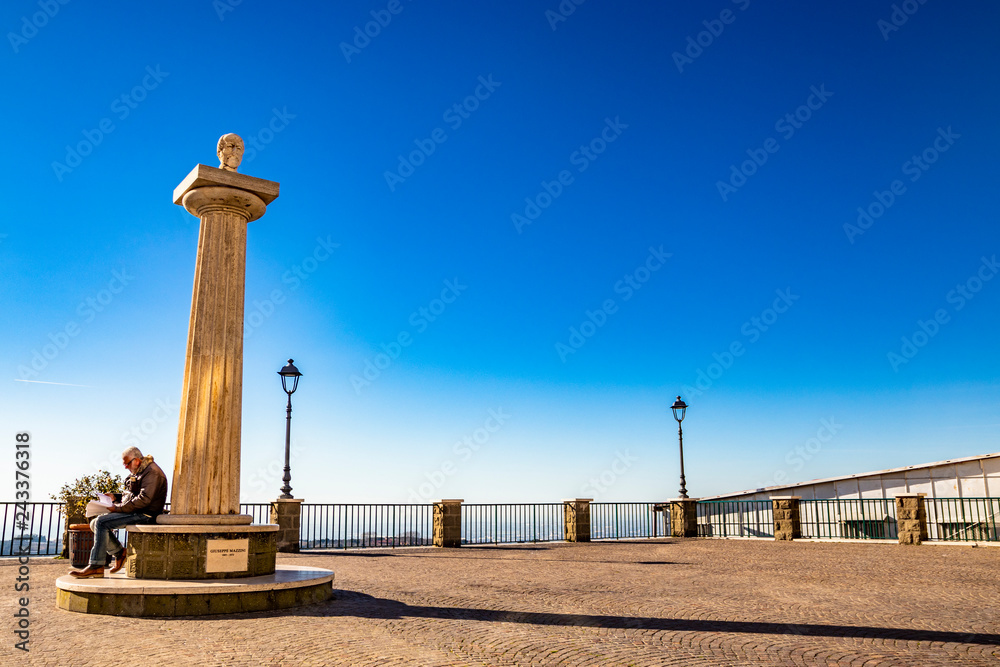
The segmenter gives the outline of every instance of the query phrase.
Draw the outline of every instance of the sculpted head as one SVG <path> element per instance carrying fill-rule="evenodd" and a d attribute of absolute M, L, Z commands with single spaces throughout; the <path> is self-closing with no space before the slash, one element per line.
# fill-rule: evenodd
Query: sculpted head
<path fill-rule="evenodd" d="M 220 167 L 221 169 L 235 172 L 240 164 L 244 153 L 244 144 L 242 138 L 235 134 L 230 133 L 222 136 L 219 140 L 217 150 L 217 154 L 220 160 Z"/>

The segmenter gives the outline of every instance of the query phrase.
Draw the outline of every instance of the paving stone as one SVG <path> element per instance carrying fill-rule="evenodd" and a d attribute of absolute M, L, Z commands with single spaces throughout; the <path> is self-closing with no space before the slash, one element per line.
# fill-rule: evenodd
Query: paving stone
<path fill-rule="evenodd" d="M 144 665 L 334 665 L 519 666 L 807 665 L 912 666 L 1000 664 L 1000 548 L 731 540 L 662 539 L 627 542 L 567 543 L 450 549 L 419 548 L 278 554 L 279 563 L 324 567 L 336 571 L 335 599 L 306 607 L 193 618 L 116 618 L 73 613 L 56 608 L 54 580 L 69 569 L 65 561 L 31 559 L 30 653 L 16 651 L 10 636 L 0 648 L 0 665 L 105 666 L 111 656 L 131 655 L 141 644 Z M 0 616 L 11 620 L 17 600 L 11 592 L 0 600 Z M 0 575 L 12 582 L 17 561 L 2 561 Z"/>

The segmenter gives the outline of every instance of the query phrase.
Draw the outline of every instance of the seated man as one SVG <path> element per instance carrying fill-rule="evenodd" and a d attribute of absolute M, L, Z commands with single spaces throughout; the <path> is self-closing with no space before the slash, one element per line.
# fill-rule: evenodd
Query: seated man
<path fill-rule="evenodd" d="M 167 494 L 167 479 L 161 468 L 155 463 L 151 455 L 143 456 L 138 447 L 131 447 L 122 453 L 123 464 L 131 473 L 125 483 L 125 491 L 120 502 L 115 502 L 108 513 L 97 517 L 90 522 L 94 533 L 94 545 L 91 553 L 88 567 L 79 571 L 71 571 L 71 575 L 81 578 L 99 578 L 104 576 L 105 553 L 113 557 L 111 573 L 119 571 L 126 561 L 126 552 L 115 534 L 110 531 L 130 525 L 154 523 L 157 516 L 163 512 Z"/>

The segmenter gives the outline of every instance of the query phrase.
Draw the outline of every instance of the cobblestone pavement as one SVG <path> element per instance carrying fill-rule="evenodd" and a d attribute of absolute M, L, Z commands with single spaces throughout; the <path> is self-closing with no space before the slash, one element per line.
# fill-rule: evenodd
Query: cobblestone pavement
<path fill-rule="evenodd" d="M 14 626 L 16 561 L 0 563 L 4 591 L 0 611 L 5 626 L 0 665 L 103 666 L 118 663 L 137 665 L 429 665 L 794 665 L 999 665 L 1000 657 L 1000 549 L 951 546 L 660 539 L 625 543 L 553 544 L 522 546 L 396 549 L 278 556 L 280 562 L 334 569 L 336 599 L 323 604 L 278 612 L 177 619 L 124 619 L 67 612 L 55 607 L 54 580 L 69 569 L 64 561 L 33 559 L 30 566 L 30 653 L 14 650 Z"/>

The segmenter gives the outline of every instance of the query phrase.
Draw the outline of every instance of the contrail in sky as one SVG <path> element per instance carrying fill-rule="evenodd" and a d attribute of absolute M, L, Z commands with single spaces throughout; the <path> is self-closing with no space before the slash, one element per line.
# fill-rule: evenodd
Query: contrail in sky
<path fill-rule="evenodd" d="M 87 387 L 89 388 L 93 386 L 88 385 L 84 385 L 65 383 L 54 382 L 38 381 L 19 379 L 15 379 L 15 381 L 34 383 L 38 383 L 55 385 L 66 386 L 83 387 Z"/>

